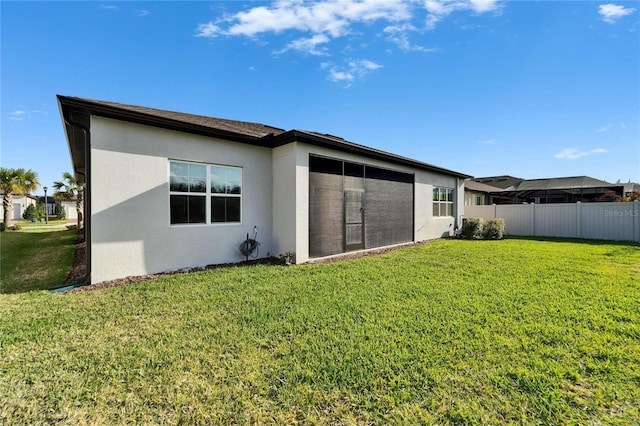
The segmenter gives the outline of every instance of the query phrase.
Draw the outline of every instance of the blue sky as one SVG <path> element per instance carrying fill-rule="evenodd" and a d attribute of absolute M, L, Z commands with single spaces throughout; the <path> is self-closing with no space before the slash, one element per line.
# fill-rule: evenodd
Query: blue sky
<path fill-rule="evenodd" d="M 1 166 L 37 170 L 43 185 L 49 186 L 71 167 L 55 94 L 77 96 L 240 120 L 260 122 L 281 128 L 312 130 L 341 136 L 348 140 L 476 176 L 507 174 L 527 178 L 587 175 L 612 182 L 640 181 L 640 1 L 363 0 L 359 1 L 334 0 L 306 1 L 130 2 L 126 1 L 64 2 L 1 1 Z"/>

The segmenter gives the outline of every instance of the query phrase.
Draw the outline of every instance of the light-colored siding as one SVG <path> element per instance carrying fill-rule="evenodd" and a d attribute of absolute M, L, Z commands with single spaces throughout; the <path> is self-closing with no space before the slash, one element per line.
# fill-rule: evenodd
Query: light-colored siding
<path fill-rule="evenodd" d="M 190 267 L 241 261 L 243 257 L 238 248 L 248 233 L 252 234 L 253 227 L 257 226 L 261 257 L 271 254 L 272 204 L 272 154 L 270 149 L 140 125 L 93 116 L 91 124 L 91 152 L 92 164 L 91 187 L 91 241 L 92 245 L 91 282 L 96 283 L 122 277 L 154 273 Z M 216 164 L 238 166 L 243 168 L 243 216 L 241 224 L 189 225 L 170 225 L 169 192 L 169 159 Z"/>
<path fill-rule="evenodd" d="M 296 179 L 296 159 L 295 142 L 281 147 L 274 148 L 272 152 L 273 174 L 273 204 L 272 208 L 273 228 L 273 255 L 277 256 L 282 253 L 287 252 L 297 252 L 296 241 L 296 202 L 297 198 Z"/>
<path fill-rule="evenodd" d="M 640 201 L 629 203 L 578 203 L 556 204 L 537 204 L 470 206 L 466 206 L 466 217 L 488 219 L 499 217 L 505 219 L 505 233 L 511 235 L 559 237 L 624 241 L 640 241 Z"/>

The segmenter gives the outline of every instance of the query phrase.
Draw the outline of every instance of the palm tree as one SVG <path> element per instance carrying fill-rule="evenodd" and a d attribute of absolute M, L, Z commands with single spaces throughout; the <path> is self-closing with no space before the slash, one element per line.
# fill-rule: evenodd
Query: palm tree
<path fill-rule="evenodd" d="M 22 168 L 15 169 L 0 167 L 0 189 L 3 193 L 4 223 L 9 226 L 11 219 L 11 215 L 12 199 L 13 195 L 27 195 L 36 190 L 40 184 L 37 173 L 30 169 L 26 170 Z"/>
<path fill-rule="evenodd" d="M 76 205 L 78 224 L 78 228 L 81 228 L 82 220 L 83 198 L 83 186 L 77 182 L 75 176 L 68 172 L 64 172 L 62 175 L 62 181 L 57 181 L 53 183 L 53 187 L 55 190 L 54 197 L 60 200 L 67 201 L 76 201 Z"/>

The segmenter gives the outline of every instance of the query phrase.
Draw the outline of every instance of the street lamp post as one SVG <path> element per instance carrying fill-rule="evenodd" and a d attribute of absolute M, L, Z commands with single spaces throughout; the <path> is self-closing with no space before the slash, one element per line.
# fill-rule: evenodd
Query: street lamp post
<path fill-rule="evenodd" d="M 45 223 L 48 224 L 48 207 L 47 190 L 49 188 L 45 187 L 44 187 L 45 199 Z"/>

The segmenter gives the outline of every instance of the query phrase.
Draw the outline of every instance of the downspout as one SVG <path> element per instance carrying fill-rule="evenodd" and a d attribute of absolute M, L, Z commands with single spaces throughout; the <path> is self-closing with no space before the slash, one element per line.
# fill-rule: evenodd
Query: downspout
<path fill-rule="evenodd" d="M 90 208 L 91 204 L 90 189 L 90 176 L 91 162 L 89 138 L 90 130 L 82 124 L 69 121 L 66 117 L 63 117 L 65 124 L 74 129 L 78 128 L 83 132 L 84 138 L 84 144 L 85 150 L 84 154 L 85 160 L 85 174 L 76 170 L 73 171 L 84 177 L 84 183 L 83 221 L 83 230 L 85 245 L 85 257 L 86 279 L 89 284 L 91 284 L 91 221 Z"/>

